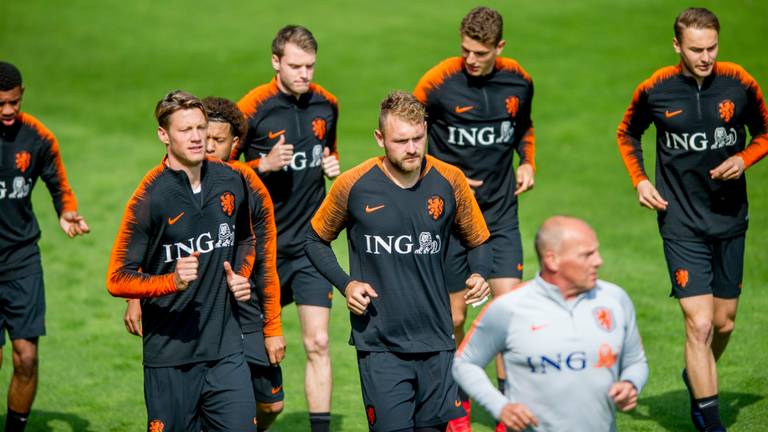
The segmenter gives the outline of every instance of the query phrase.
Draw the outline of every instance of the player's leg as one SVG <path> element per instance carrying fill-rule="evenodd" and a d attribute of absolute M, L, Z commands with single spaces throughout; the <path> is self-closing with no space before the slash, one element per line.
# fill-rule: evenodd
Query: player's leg
<path fill-rule="evenodd" d="M 7 403 L 8 413 L 6 419 L 6 431 L 23 431 L 26 426 L 27 420 L 36 394 L 38 378 L 38 343 L 39 337 L 45 334 L 44 318 L 45 314 L 45 304 L 42 272 L 13 281 L 6 282 L 3 288 L 7 290 L 4 294 L 5 299 L 4 308 L 4 318 L 12 344 L 12 351 L 13 371 L 7 395 Z"/>
<path fill-rule="evenodd" d="M 451 373 L 454 351 L 441 351 L 441 352 L 417 354 L 412 355 L 415 370 L 417 375 L 414 423 L 415 430 L 446 430 L 444 425 L 448 425 L 447 432 L 470 430 L 458 428 L 451 420 L 461 418 L 465 413 L 458 395 L 458 385 L 454 380 Z"/>
<path fill-rule="evenodd" d="M 332 305 L 333 289 L 329 282 L 320 275 L 305 256 L 297 260 L 297 271 L 294 277 L 292 285 L 301 327 L 303 343 L 307 359 L 305 373 L 305 391 L 310 419 L 310 424 L 312 432 L 325 432 L 330 430 L 332 384 L 332 374 L 328 330 L 330 318 L 330 309 Z"/>
<path fill-rule="evenodd" d="M 358 363 L 364 407 L 370 431 L 412 431 L 414 427 L 416 374 L 414 368 L 414 362 L 408 360 L 407 356 L 389 352 L 366 352 L 358 351 Z"/>
<path fill-rule="evenodd" d="M 257 431 L 267 431 L 283 409 L 284 392 L 281 367 L 270 365 L 264 344 L 264 334 L 260 330 L 244 334 L 245 359 L 249 369 L 251 381 L 256 403 L 257 415 Z"/>
<path fill-rule="evenodd" d="M 205 376 L 205 363 L 195 363 L 188 365 L 173 367 L 144 367 L 144 392 L 147 411 L 147 430 L 151 432 L 162 431 L 199 431 L 203 428 L 198 409 Z"/>
<path fill-rule="evenodd" d="M 725 349 L 734 330 L 738 304 L 738 297 L 740 296 L 743 276 L 743 270 L 745 243 L 745 235 L 715 242 L 713 246 L 713 276 L 712 289 L 714 297 L 714 315 L 713 319 L 714 331 L 711 345 L 715 361 L 719 359 Z"/>
<path fill-rule="evenodd" d="M 254 394 L 251 384 L 249 370 L 242 353 L 235 353 L 217 361 L 209 363 L 206 369 L 200 405 L 201 416 L 203 420 L 203 430 L 210 431 L 256 431 L 256 410 Z"/>
<path fill-rule="evenodd" d="M 735 322 L 738 305 L 738 299 L 723 299 L 714 297 L 714 314 L 713 321 L 714 329 L 711 347 L 715 361 L 717 362 L 725 350 L 735 326 Z"/>

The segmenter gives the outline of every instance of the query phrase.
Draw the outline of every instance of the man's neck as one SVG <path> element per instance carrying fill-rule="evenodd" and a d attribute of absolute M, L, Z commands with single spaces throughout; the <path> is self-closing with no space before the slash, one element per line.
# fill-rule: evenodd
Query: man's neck
<path fill-rule="evenodd" d="M 285 86 L 283 84 L 279 77 L 275 77 L 278 88 L 280 92 L 289 96 L 291 96 L 297 100 L 301 97 L 301 94 L 296 94 L 292 92 Z"/>
<path fill-rule="evenodd" d="M 181 171 L 187 174 L 190 185 L 193 190 L 199 188 L 201 181 L 202 162 L 191 166 L 186 165 L 176 160 L 169 155 L 166 161 L 167 166 L 171 169 L 177 171 Z"/>
<path fill-rule="evenodd" d="M 416 170 L 412 172 L 404 172 L 391 163 L 387 157 L 384 157 L 382 165 L 383 165 L 385 174 L 398 186 L 401 188 L 406 189 L 413 187 L 418 181 L 422 170 Z"/>
<path fill-rule="evenodd" d="M 565 300 L 570 300 L 574 298 L 579 294 L 578 290 L 567 288 L 567 283 L 561 278 L 556 274 L 544 271 L 540 273 L 541 278 L 546 282 L 559 288 L 561 294 Z"/>
<path fill-rule="evenodd" d="M 699 89 L 701 88 L 706 77 L 700 77 L 691 72 L 689 68 L 687 67 L 685 63 L 681 62 L 681 66 L 682 74 L 687 77 L 691 78 L 695 80 Z"/>

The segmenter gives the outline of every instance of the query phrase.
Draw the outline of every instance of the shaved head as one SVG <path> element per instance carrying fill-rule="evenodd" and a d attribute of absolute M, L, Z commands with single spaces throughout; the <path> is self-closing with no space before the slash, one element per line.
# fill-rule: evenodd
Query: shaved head
<path fill-rule="evenodd" d="M 587 223 L 580 219 L 568 216 L 558 215 L 549 218 L 544 222 L 536 233 L 535 242 L 535 249 L 540 262 L 546 251 L 558 251 L 565 237 L 571 237 L 578 232 L 586 230 L 595 233 Z"/>

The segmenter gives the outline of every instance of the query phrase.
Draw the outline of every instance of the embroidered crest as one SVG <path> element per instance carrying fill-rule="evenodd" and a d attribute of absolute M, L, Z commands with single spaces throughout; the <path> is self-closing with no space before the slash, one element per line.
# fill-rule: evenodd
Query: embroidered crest
<path fill-rule="evenodd" d="M 312 130 L 314 135 L 319 141 L 323 140 L 326 134 L 326 129 L 327 127 L 326 120 L 318 117 L 312 121 Z"/>
<path fill-rule="evenodd" d="M 435 220 L 439 219 L 439 217 L 443 214 L 444 206 L 444 202 L 443 198 L 437 195 L 435 195 L 428 199 L 427 204 L 427 210 L 429 215 Z"/>
<path fill-rule="evenodd" d="M 230 192 L 226 192 L 221 195 L 220 200 L 222 211 L 228 216 L 232 216 L 235 209 L 235 199 L 234 195 Z"/>
<path fill-rule="evenodd" d="M 507 112 L 509 113 L 510 117 L 515 117 L 518 111 L 519 105 L 519 98 L 516 96 L 511 96 L 506 98 L 505 104 Z"/>
<path fill-rule="evenodd" d="M 720 118 L 721 117 L 725 122 L 729 122 L 732 118 L 734 114 L 735 108 L 735 103 L 728 99 L 725 99 L 718 105 Z"/>
<path fill-rule="evenodd" d="M 17 168 L 23 173 L 29 168 L 31 161 L 31 154 L 26 151 L 21 151 L 16 153 L 15 158 L 15 163 Z"/>

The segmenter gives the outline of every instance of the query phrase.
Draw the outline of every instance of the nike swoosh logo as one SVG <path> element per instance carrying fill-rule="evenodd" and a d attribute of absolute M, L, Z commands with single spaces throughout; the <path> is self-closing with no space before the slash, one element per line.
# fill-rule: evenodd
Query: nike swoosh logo
<path fill-rule="evenodd" d="M 700 409 L 705 408 L 712 405 L 716 403 L 718 401 L 710 401 L 702 403 L 701 403 L 698 405 Z"/>
<path fill-rule="evenodd" d="M 279 387 L 273 388 L 271 389 L 271 393 L 274 395 L 280 392 L 282 388 L 282 386 L 277 386 Z"/>
<path fill-rule="evenodd" d="M 681 109 L 678 110 L 670 112 L 669 110 L 665 111 L 665 118 L 670 118 L 678 115 L 682 113 L 684 111 Z"/>
<path fill-rule="evenodd" d="M 544 324 L 536 325 L 531 325 L 531 331 L 535 332 L 536 331 L 540 330 L 545 327 L 549 325 L 549 323 L 542 323 Z"/>
<path fill-rule="evenodd" d="M 270 131 L 268 133 L 268 138 L 271 139 L 277 138 L 285 133 L 285 129 L 275 132 L 274 133 Z"/>
<path fill-rule="evenodd" d="M 463 106 L 465 107 L 456 106 L 455 108 L 455 112 L 458 113 L 463 113 L 471 110 L 475 107 L 473 106 Z"/>
<path fill-rule="evenodd" d="M 169 216 L 168 220 L 168 224 L 171 225 L 175 224 L 175 223 L 186 213 L 182 211 L 180 214 L 175 217 L 171 218 Z"/>
<path fill-rule="evenodd" d="M 366 205 L 365 210 L 366 213 L 372 213 L 381 209 L 385 207 L 385 205 L 381 205 L 373 207 Z"/>

